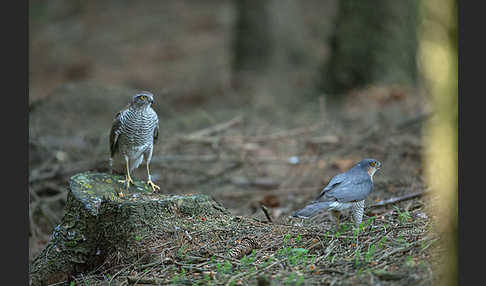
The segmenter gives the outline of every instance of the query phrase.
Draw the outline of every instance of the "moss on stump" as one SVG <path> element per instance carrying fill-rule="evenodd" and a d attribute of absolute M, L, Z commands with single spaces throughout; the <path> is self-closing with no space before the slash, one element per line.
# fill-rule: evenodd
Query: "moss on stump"
<path fill-rule="evenodd" d="M 161 227 L 177 221 L 182 221 L 193 216 L 216 217 L 229 215 L 228 211 L 205 195 L 166 195 L 152 192 L 151 188 L 142 181 L 136 181 L 126 193 L 123 183 L 119 182 L 125 177 L 101 173 L 87 173 L 76 174 L 70 178 L 68 194 L 65 210 L 65 214 L 60 224 L 55 229 L 48 244 L 30 266 L 30 285 L 46 285 L 70 280 L 73 275 L 94 269 L 102 264 L 110 256 L 123 257 L 123 261 L 136 261 L 139 257 L 140 241 L 156 230 L 160 232 Z M 121 198 L 116 195 L 121 191 L 126 195 Z"/>

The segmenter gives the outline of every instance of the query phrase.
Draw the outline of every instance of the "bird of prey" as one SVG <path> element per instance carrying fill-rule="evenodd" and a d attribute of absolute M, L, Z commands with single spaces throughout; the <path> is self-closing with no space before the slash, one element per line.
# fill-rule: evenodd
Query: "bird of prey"
<path fill-rule="evenodd" d="M 132 97 L 127 107 L 117 113 L 113 121 L 109 137 L 110 151 L 110 173 L 112 173 L 113 167 L 113 160 L 119 163 L 123 162 L 126 169 L 126 180 L 120 182 L 125 182 L 127 193 L 130 184 L 134 183 L 130 175 L 131 172 L 140 165 L 145 157 L 147 169 L 147 184 L 155 191 L 161 189 L 152 181 L 149 167 L 152 156 L 153 148 L 154 144 L 158 138 L 159 130 L 159 122 L 157 114 L 151 107 L 154 101 L 153 93 L 143 91 Z M 118 195 L 123 196 L 122 191 Z"/>
<path fill-rule="evenodd" d="M 293 217 L 308 218 L 322 210 L 330 210 L 337 222 L 337 226 L 339 229 L 339 216 L 341 211 L 351 208 L 355 226 L 359 229 L 362 219 L 364 211 L 365 199 L 371 192 L 373 188 L 373 176 L 377 170 L 381 168 L 381 163 L 374 159 L 363 159 L 346 172 L 338 174 L 332 178 L 328 184 L 321 192 L 316 199 L 312 201 L 303 208 L 297 211 L 292 215 Z"/>

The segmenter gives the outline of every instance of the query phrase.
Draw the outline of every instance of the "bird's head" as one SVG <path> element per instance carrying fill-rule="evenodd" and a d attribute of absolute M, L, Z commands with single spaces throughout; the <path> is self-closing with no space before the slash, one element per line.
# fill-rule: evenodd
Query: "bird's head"
<path fill-rule="evenodd" d="M 366 158 L 368 159 L 364 159 L 357 163 L 357 166 L 366 170 L 370 176 L 372 178 L 375 172 L 380 169 L 382 164 L 378 160 L 370 158 Z"/>
<path fill-rule="evenodd" d="M 132 98 L 131 102 L 131 106 L 139 108 L 141 108 L 149 106 L 152 104 L 153 104 L 154 100 L 153 94 L 149 92 L 144 91 L 138 93 L 134 96 Z"/>

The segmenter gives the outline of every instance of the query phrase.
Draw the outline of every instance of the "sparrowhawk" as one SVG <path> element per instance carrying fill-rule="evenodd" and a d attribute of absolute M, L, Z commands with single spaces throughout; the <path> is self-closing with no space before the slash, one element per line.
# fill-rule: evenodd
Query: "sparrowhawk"
<path fill-rule="evenodd" d="M 110 172 L 112 172 L 114 159 L 118 163 L 123 162 L 126 169 L 126 178 L 125 182 L 127 193 L 130 183 L 134 183 L 130 175 L 131 172 L 140 165 L 145 157 L 147 168 L 147 184 L 155 191 L 161 188 L 152 182 L 149 166 L 152 156 L 154 144 L 158 138 L 159 130 L 159 122 L 157 114 L 151 107 L 154 101 L 153 93 L 147 92 L 141 92 L 133 96 L 127 107 L 117 113 L 113 121 L 110 133 Z M 123 192 L 118 194 L 123 197 Z"/>
<path fill-rule="evenodd" d="M 293 217 L 308 218 L 322 210 L 330 210 L 337 220 L 337 227 L 339 227 L 339 215 L 341 211 L 351 208 L 356 227 L 359 228 L 361 223 L 364 211 L 365 199 L 371 192 L 373 188 L 373 176 L 377 170 L 381 168 L 381 163 L 374 159 L 363 159 L 346 172 L 338 174 L 332 178 L 326 187 L 324 187 L 318 197 L 303 208 L 297 211 L 292 215 Z"/>

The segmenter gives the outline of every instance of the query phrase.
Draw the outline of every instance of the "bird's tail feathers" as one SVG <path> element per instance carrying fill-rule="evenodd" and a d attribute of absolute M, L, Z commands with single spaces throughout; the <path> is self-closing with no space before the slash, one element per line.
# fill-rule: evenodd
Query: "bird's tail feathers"
<path fill-rule="evenodd" d="M 331 202 L 325 202 L 313 201 L 307 205 L 303 208 L 297 211 L 292 215 L 293 217 L 308 218 L 320 211 L 328 209 L 330 206 Z"/>

